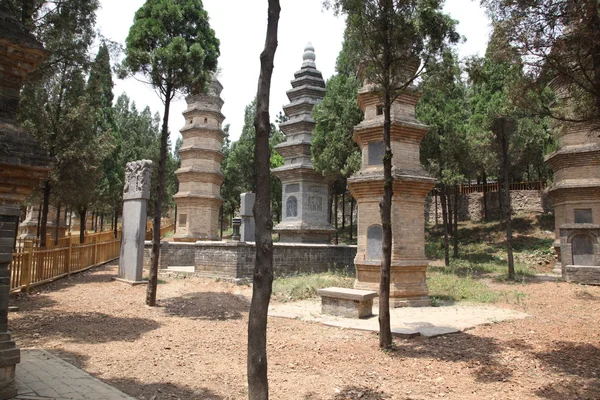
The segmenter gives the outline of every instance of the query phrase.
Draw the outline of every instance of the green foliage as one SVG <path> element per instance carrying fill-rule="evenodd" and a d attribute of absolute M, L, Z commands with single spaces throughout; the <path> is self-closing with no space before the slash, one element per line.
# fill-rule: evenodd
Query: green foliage
<path fill-rule="evenodd" d="M 222 170 L 224 174 L 224 183 L 221 192 L 226 202 L 225 212 L 233 213 L 239 205 L 240 194 L 244 192 L 253 192 L 256 186 L 255 153 L 255 133 L 254 120 L 256 113 L 256 100 L 246 106 L 244 114 L 244 123 L 239 140 L 233 143 L 224 152 L 226 156 L 222 164 Z M 284 141 L 284 134 L 271 123 L 269 143 L 271 152 L 270 167 L 275 168 L 283 165 L 284 160 L 274 149 L 275 145 Z M 280 214 L 281 210 L 281 184 L 275 176 L 271 176 L 271 197 L 273 213 Z"/>
<path fill-rule="evenodd" d="M 462 72 L 455 55 L 450 52 L 446 52 L 440 61 L 431 64 L 429 73 L 424 78 L 421 85 L 422 96 L 417 108 L 416 118 L 429 126 L 429 131 L 421 143 L 421 161 L 428 171 L 437 178 L 439 182 L 448 185 L 454 185 L 460 183 L 471 171 L 470 159 L 463 156 L 469 152 L 471 144 L 467 135 L 466 123 L 469 117 L 469 109 L 466 94 L 467 89 L 461 78 Z"/>
<path fill-rule="evenodd" d="M 333 180 L 342 176 L 347 178 L 360 168 L 360 149 L 352 138 L 354 126 L 358 124 L 363 118 L 362 113 L 356 102 L 357 93 L 360 83 L 354 76 L 350 76 L 340 73 L 329 79 L 326 86 L 327 92 L 322 101 L 313 108 L 313 117 L 316 123 L 313 133 L 311 150 L 314 169 Z"/>
<path fill-rule="evenodd" d="M 219 53 L 219 42 L 208 22 L 208 13 L 203 9 L 201 0 L 147 0 L 135 14 L 134 23 L 130 29 L 126 42 L 126 57 L 124 61 L 125 68 L 132 73 L 141 73 L 147 78 L 149 83 L 158 88 L 163 97 L 171 99 L 174 91 L 180 90 L 185 93 L 196 92 L 203 92 L 206 84 L 210 79 L 210 72 L 216 70 Z"/>
<path fill-rule="evenodd" d="M 332 272 L 313 274 L 302 274 L 293 276 L 276 278 L 273 282 L 273 294 L 274 298 L 280 301 L 294 301 L 317 297 L 317 290 L 322 288 L 331 287 L 337 287 L 352 288 L 354 283 L 354 275 L 353 271 L 334 271 Z"/>

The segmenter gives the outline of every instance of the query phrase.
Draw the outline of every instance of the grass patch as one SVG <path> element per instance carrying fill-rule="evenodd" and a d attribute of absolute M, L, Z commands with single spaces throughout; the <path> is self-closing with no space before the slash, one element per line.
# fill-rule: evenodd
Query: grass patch
<path fill-rule="evenodd" d="M 446 305 L 461 302 L 494 303 L 500 298 L 500 293 L 491 289 L 483 282 L 470 275 L 463 275 L 457 272 L 454 268 L 450 267 L 446 268 L 442 267 L 430 267 L 428 270 L 427 282 L 429 289 L 429 294 L 432 301 L 432 305 Z"/>
<path fill-rule="evenodd" d="M 335 286 L 336 287 L 352 288 L 353 286 L 355 277 L 353 272 L 347 271 L 341 272 L 331 272 L 315 274 L 304 274 L 292 276 L 276 278 L 273 283 L 273 294 L 274 298 L 280 301 L 293 301 L 317 297 L 317 290 L 323 288 Z"/>

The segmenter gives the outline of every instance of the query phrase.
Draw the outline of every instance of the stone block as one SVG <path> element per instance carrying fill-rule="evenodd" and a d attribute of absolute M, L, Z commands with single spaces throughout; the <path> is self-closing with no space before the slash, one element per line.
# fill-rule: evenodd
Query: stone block
<path fill-rule="evenodd" d="M 366 318 L 372 315 L 373 299 L 377 297 L 377 293 L 373 291 L 368 291 L 345 288 L 332 287 L 318 290 L 318 294 L 321 296 L 322 304 L 322 313 L 337 316 L 349 318 Z"/>

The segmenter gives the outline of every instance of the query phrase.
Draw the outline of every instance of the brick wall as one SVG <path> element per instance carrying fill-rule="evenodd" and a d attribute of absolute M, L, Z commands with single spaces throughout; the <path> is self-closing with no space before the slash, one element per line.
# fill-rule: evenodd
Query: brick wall
<path fill-rule="evenodd" d="M 513 214 L 520 213 L 546 213 L 553 212 L 554 209 L 546 191 L 528 190 L 515 190 L 511 192 L 511 205 Z M 468 220 L 475 221 L 479 221 L 483 220 L 484 214 L 483 193 L 476 193 L 458 195 L 458 206 L 459 220 L 464 221 Z M 487 199 L 488 215 L 490 219 L 500 219 L 499 192 L 486 192 Z M 425 220 L 431 223 L 435 223 L 435 198 L 431 195 L 427 197 L 425 205 Z M 440 224 L 442 221 L 442 216 L 441 203 L 438 196 L 438 219 Z"/>
<path fill-rule="evenodd" d="M 255 260 L 255 251 L 254 244 L 241 242 L 214 242 L 176 243 L 170 242 L 161 246 L 161 257 L 160 268 L 166 268 L 170 266 L 195 266 L 196 274 L 202 276 L 236 279 L 251 278 Z M 356 254 L 356 246 L 310 244 L 294 243 L 274 243 L 274 271 L 276 276 L 302 273 L 325 272 L 329 270 L 339 270 L 347 268 L 354 268 L 354 258 Z M 147 269 L 150 263 L 151 242 L 145 242 L 144 265 Z"/>

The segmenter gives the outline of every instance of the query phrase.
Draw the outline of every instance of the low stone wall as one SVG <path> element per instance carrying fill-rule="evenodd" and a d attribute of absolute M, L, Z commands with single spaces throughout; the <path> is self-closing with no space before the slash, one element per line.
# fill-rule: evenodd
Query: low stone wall
<path fill-rule="evenodd" d="M 242 279 L 251 278 L 254 267 L 255 257 L 255 250 L 254 243 L 238 242 L 211 242 L 207 241 L 192 243 L 162 242 L 161 247 L 160 268 L 166 268 L 170 266 L 194 266 L 196 274 L 200 276 L 225 278 L 230 279 Z M 301 273 L 315 273 L 348 268 L 354 268 L 354 258 L 356 254 L 356 246 L 316 244 L 286 243 L 274 243 L 274 252 L 273 259 L 275 271 L 275 275 L 289 275 Z M 146 268 L 150 265 L 151 242 L 147 241 L 145 245 L 144 264 Z"/>
<path fill-rule="evenodd" d="M 520 213 L 546 213 L 553 212 L 553 207 L 546 191 L 528 190 L 524 190 L 518 191 L 511 191 L 511 206 L 513 214 Z M 476 222 L 484 220 L 484 212 L 483 193 L 478 192 L 458 196 L 458 208 L 459 220 L 464 221 L 468 220 Z M 489 219 L 500 219 L 499 192 L 486 192 L 488 215 Z M 427 197 L 425 205 L 425 220 L 430 223 L 435 223 L 436 212 L 435 199 L 431 195 Z M 438 219 L 440 224 L 442 221 L 442 216 L 441 203 L 438 196 Z"/>

